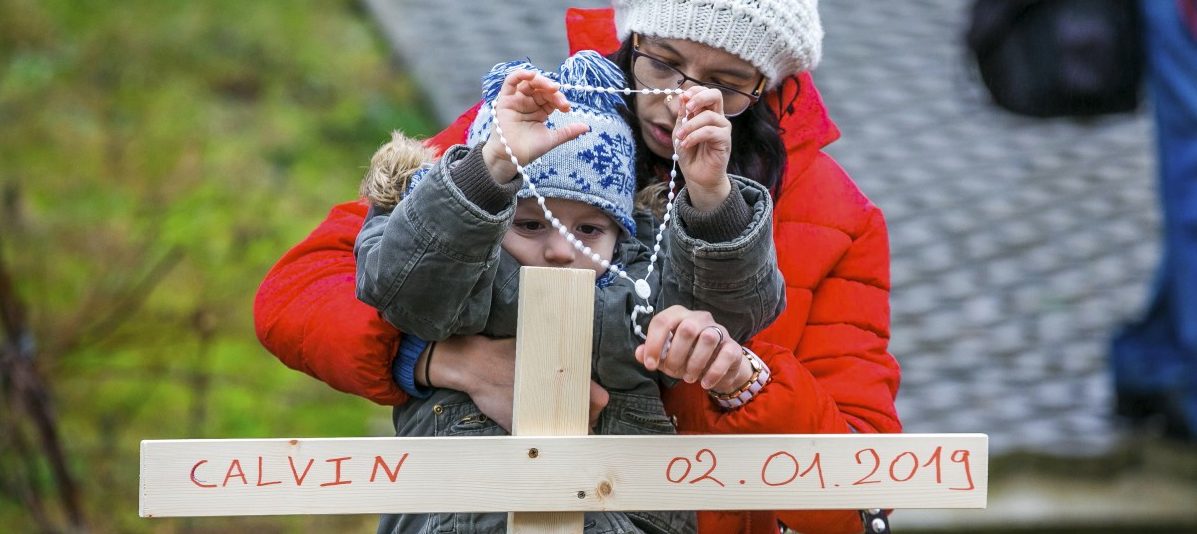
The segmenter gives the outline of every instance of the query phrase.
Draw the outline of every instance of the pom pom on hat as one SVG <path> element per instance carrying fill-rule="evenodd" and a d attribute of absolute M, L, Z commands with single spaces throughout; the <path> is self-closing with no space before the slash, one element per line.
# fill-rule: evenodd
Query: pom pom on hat
<path fill-rule="evenodd" d="M 498 96 L 501 90 L 503 83 L 507 76 L 519 70 L 525 70 L 535 72 L 541 74 L 546 74 L 540 69 L 528 62 L 523 60 L 514 61 L 496 64 L 482 79 L 482 100 L 488 103 L 493 102 Z"/>
<path fill-rule="evenodd" d="M 689 40 L 727 51 L 749 62 L 762 72 L 768 81 L 768 88 L 773 89 L 786 77 L 816 68 L 821 58 L 821 43 L 824 35 L 817 9 L 817 0 L 614 0 L 617 36 L 625 41 L 631 33 L 664 38 Z"/>
<path fill-rule="evenodd" d="M 616 65 L 592 50 L 582 50 L 564 60 L 559 69 L 559 74 L 549 72 L 547 76 L 561 83 L 568 83 L 576 85 L 588 85 L 594 87 L 607 87 L 622 88 L 626 85 L 623 71 Z M 617 94 L 595 91 L 567 90 L 565 92 L 572 106 L 582 106 L 603 114 L 618 113 L 619 109 L 625 106 L 624 98 Z"/>
<path fill-rule="evenodd" d="M 584 123 L 591 129 L 578 138 L 556 147 L 533 162 L 520 162 L 542 196 L 583 202 L 603 210 L 631 236 L 636 234 L 632 213 L 636 188 L 634 138 L 630 128 L 620 114 L 625 105 L 622 95 L 603 92 L 563 89 L 564 94 L 570 100 L 571 109 L 569 113 L 555 112 L 550 115 L 546 125 L 551 128 L 570 123 Z M 508 75 L 520 69 L 534 71 L 560 83 L 598 87 L 624 88 L 626 82 L 622 70 L 595 51 L 583 50 L 566 59 L 557 72 L 545 72 L 522 60 L 497 64 L 483 79 L 483 104 L 468 132 L 467 145 L 473 146 L 488 139 L 493 125 L 492 105 Z M 517 194 L 518 198 L 534 198 L 526 183 Z"/>

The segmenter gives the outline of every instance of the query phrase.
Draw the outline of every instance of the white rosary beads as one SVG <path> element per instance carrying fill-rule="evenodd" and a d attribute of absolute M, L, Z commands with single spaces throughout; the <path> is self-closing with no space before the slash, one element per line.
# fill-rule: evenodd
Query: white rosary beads
<path fill-rule="evenodd" d="M 511 162 L 515 165 L 517 173 L 527 181 L 530 190 L 536 197 L 538 203 L 552 227 L 562 235 L 570 245 L 606 270 L 632 283 L 637 296 L 644 301 L 643 305 L 635 305 L 631 317 L 634 332 L 644 340 L 645 335 L 637 321 L 640 313 L 650 314 L 655 311 L 649 300 L 651 296 L 651 287 L 647 280 L 653 271 L 660 251 L 664 232 L 671 218 L 675 196 L 675 187 L 679 157 L 677 153 L 678 139 L 673 140 L 674 151 L 672 156 L 669 187 L 665 214 L 656 234 L 649 266 L 643 279 L 634 279 L 616 265 L 604 259 L 589 247 L 585 245 L 566 227 L 553 214 L 546 206 L 546 201 L 513 153 L 499 123 L 495 105 L 498 99 L 492 102 L 490 112 L 494 120 L 494 128 Z M 575 90 L 629 95 L 635 93 L 644 94 L 667 95 L 667 100 L 684 92 L 680 89 L 640 89 L 605 87 L 599 87 L 563 83 L 559 85 L 560 90 Z M 686 122 L 689 116 L 683 116 L 682 123 Z"/>

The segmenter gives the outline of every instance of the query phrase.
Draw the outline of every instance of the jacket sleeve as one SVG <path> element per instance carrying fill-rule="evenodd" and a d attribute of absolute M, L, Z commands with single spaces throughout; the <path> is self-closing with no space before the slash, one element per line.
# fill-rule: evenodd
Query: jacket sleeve
<path fill-rule="evenodd" d="M 888 238 L 884 218 L 878 208 L 872 207 L 853 232 L 852 242 L 813 291 L 803 334 L 795 346 L 785 346 L 756 339 L 745 344 L 769 365 L 773 379 L 756 398 L 737 410 L 720 410 L 695 384 L 679 384 L 667 393 L 676 397 L 671 404 L 684 403 L 689 409 L 676 412 L 684 427 L 704 433 L 782 433 L 791 434 L 873 432 L 898 433 L 902 429 L 894 404 L 900 378 L 898 363 L 888 351 L 889 327 L 889 303 Z M 860 520 L 856 511 L 782 511 L 778 511 L 778 518 L 792 529 L 805 532 L 861 532 Z"/>
<path fill-rule="evenodd" d="M 354 291 L 354 239 L 368 209 L 364 202 L 357 201 L 335 205 L 325 219 L 303 240 L 285 254 L 270 270 L 259 287 L 254 304 L 254 322 L 257 335 L 264 347 L 290 368 L 304 372 L 340 391 L 360 396 L 382 405 L 400 405 L 408 399 L 391 378 L 391 365 L 398 347 L 399 331 L 383 320 L 375 309 L 357 300 Z"/>
<path fill-rule="evenodd" d="M 394 382 L 391 371 L 401 333 L 384 320 L 375 309 L 357 299 L 355 293 L 353 245 L 369 206 L 359 200 L 336 205 L 314 230 L 285 254 L 264 277 L 254 300 L 254 327 L 259 340 L 268 351 L 290 368 L 304 372 L 340 391 L 362 397 L 381 405 L 400 405 L 409 398 Z M 465 112 L 454 122 L 426 143 L 440 151 L 462 141 L 480 106 L 480 102 Z"/>
<path fill-rule="evenodd" d="M 458 146 L 449 150 L 393 211 L 379 213 L 367 220 L 358 237 L 355 252 L 357 260 L 357 295 L 364 302 L 378 308 L 390 323 L 425 340 L 440 341 L 450 336 L 480 333 L 487 322 L 501 242 L 514 206 L 509 197 L 502 211 L 494 214 L 478 206 L 455 186 L 451 173 L 468 172 L 468 166 L 459 164 L 469 152 L 465 147 Z"/>
<path fill-rule="evenodd" d="M 820 433 L 866 432 L 873 433 L 899 433 L 902 429 L 894 403 L 900 380 L 900 371 L 896 360 L 888 351 L 889 315 L 888 236 L 882 212 L 874 207 L 862 233 L 858 234 L 845 254 L 814 292 L 805 334 L 795 350 L 766 343 L 752 343 L 749 347 L 766 359 L 774 373 L 774 381 L 763 390 L 761 398 L 744 406 L 744 418 L 766 420 L 765 412 L 773 413 L 777 432 Z M 779 519 L 791 528 L 800 531 L 839 532 L 861 532 L 860 519 L 856 511 L 778 511 Z M 788 414 L 787 418 L 776 418 L 777 413 Z"/>
<path fill-rule="evenodd" d="M 786 347 L 758 340 L 746 344 L 770 366 L 773 380 L 754 400 L 737 410 L 721 411 L 708 402 L 710 425 L 720 432 L 799 433 L 900 432 L 901 426 L 894 404 L 900 377 L 897 361 L 888 353 L 889 323 L 888 243 L 884 220 L 879 210 L 875 210 L 860 233 L 826 279 L 815 289 L 804 334 L 796 347 Z"/>
<path fill-rule="evenodd" d="M 687 221 L 680 219 L 669 234 L 666 262 L 662 269 L 662 290 L 658 308 L 676 304 L 712 313 L 716 322 L 724 326 L 735 340 L 742 342 L 762 330 L 775 320 L 785 306 L 784 283 L 776 258 L 772 230 L 772 203 L 767 189 L 753 181 L 733 176 L 733 194 L 739 193 L 748 207 L 747 224 L 731 233 L 729 239 L 713 242 L 701 239 L 698 232 L 691 232 Z M 687 213 L 694 214 L 693 209 L 683 209 L 686 195 L 681 195 L 678 211 L 682 219 Z"/>
<path fill-rule="evenodd" d="M 902 432 L 894 402 L 900 383 L 900 370 L 896 359 L 888 352 L 890 306 L 889 255 L 887 230 L 883 214 L 874 206 L 862 232 L 858 233 L 847 251 L 820 285 L 814 290 L 806 331 L 795 352 L 796 359 L 828 396 L 851 431 L 891 433 Z"/>

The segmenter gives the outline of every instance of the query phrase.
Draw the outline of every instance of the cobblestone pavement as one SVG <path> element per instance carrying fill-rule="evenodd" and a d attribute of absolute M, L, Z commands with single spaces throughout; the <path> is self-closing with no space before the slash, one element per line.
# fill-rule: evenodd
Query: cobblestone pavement
<path fill-rule="evenodd" d="M 1106 453 L 1119 441 L 1119 431 L 1108 414 L 1112 399 L 1106 363 L 1107 340 L 1118 323 L 1134 316 L 1141 307 L 1158 252 L 1158 218 L 1149 121 L 1143 113 L 1088 122 L 1034 120 L 1004 114 L 990 106 L 974 80 L 959 44 L 967 3 L 956 0 L 907 0 L 900 2 L 839 0 L 820 3 L 826 31 L 825 58 L 815 79 L 844 137 L 828 149 L 888 216 L 893 257 L 893 351 L 905 370 L 898 405 L 908 432 L 983 432 L 990 435 L 993 456 L 1020 451 L 1070 456 Z M 539 64 L 554 65 L 566 52 L 561 18 L 566 5 L 603 6 L 605 1 L 366 0 L 406 62 L 423 81 L 441 117 L 448 121 L 477 100 L 479 76 L 497 61 L 526 56 Z"/>

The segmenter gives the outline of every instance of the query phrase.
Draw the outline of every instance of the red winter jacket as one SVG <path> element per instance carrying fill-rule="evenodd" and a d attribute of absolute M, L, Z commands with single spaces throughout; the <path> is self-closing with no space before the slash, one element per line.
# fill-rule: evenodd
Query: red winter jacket
<path fill-rule="evenodd" d="M 831 121 L 808 74 L 803 74 L 780 85 L 781 98 L 767 94 L 768 103 L 789 105 L 796 91 L 800 92 L 782 118 L 783 138 L 788 152 L 787 171 L 775 205 L 774 232 L 779 264 L 787 284 L 787 307 L 780 317 L 747 345 L 770 365 L 774 379 L 754 401 L 735 411 L 721 411 L 696 384 L 681 383 L 664 393 L 667 411 L 677 416 L 680 431 L 687 433 L 798 433 L 901 432 L 894 404 L 901 371 L 887 349 L 889 334 L 889 257 L 887 232 L 882 212 L 865 197 L 844 171 L 820 149 L 838 138 L 839 132 Z M 255 299 L 255 327 L 262 344 L 289 367 L 308 373 L 337 389 L 387 405 L 403 404 L 407 397 L 393 382 L 390 370 L 400 333 L 355 298 L 353 244 L 368 207 L 361 201 L 335 205 L 324 222 L 283 257 L 266 276 Z M 699 512 L 700 533 L 777 533 L 777 521 L 803 533 L 861 532 L 862 524 L 854 511 Z M 611 11 L 571 9 L 566 18 L 572 53 L 587 48 L 609 53 L 618 48 Z M 477 111 L 476 105 L 428 143 L 442 149 L 461 142 Z"/>

